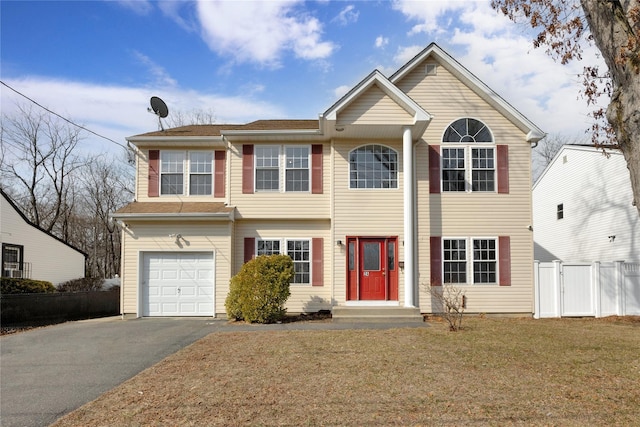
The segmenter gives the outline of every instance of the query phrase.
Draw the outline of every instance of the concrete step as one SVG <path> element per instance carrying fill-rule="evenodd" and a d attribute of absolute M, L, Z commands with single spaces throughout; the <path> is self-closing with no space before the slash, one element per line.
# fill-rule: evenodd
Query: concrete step
<path fill-rule="evenodd" d="M 370 307 L 348 306 L 334 306 L 332 310 L 332 322 L 367 322 L 390 323 L 420 323 L 424 321 L 423 317 L 420 312 L 419 308 L 391 307 Z"/>

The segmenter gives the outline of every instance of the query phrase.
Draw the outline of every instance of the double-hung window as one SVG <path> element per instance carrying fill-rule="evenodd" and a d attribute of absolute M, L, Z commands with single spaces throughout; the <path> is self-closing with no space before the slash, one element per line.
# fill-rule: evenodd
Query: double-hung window
<path fill-rule="evenodd" d="M 184 171 L 185 153 L 178 151 L 161 151 L 161 157 L 160 180 L 160 194 L 165 195 L 180 195 L 184 194 Z"/>
<path fill-rule="evenodd" d="M 209 151 L 162 151 L 160 155 L 160 195 L 181 195 L 185 194 L 194 195 L 212 195 L 213 169 L 213 152 Z M 185 171 L 188 171 L 188 179 L 185 184 Z"/>
<path fill-rule="evenodd" d="M 294 276 L 291 283 L 300 284 L 311 284 L 311 260 L 310 239 L 261 239 L 256 241 L 257 250 L 256 252 L 257 256 L 264 255 L 287 254 L 293 260 L 294 270 Z"/>
<path fill-rule="evenodd" d="M 213 152 L 191 152 L 189 157 L 190 167 L 189 192 L 190 195 L 211 195 L 212 193 Z"/>
<path fill-rule="evenodd" d="M 498 268 L 497 239 L 493 238 L 455 238 L 449 239 L 445 238 L 443 241 L 443 279 L 444 283 L 456 284 L 496 284 L 498 280 Z M 472 277 L 472 283 L 467 279 Z"/>
<path fill-rule="evenodd" d="M 309 146 L 256 146 L 255 151 L 255 190 L 259 192 L 266 191 L 308 192 L 310 185 L 310 150 Z M 281 183 L 283 175 L 284 187 Z"/>
<path fill-rule="evenodd" d="M 483 123 L 478 120 L 470 118 L 464 118 L 455 121 L 447 128 L 443 136 L 442 159 L 442 192 L 492 192 L 496 190 L 496 152 L 491 132 Z"/>

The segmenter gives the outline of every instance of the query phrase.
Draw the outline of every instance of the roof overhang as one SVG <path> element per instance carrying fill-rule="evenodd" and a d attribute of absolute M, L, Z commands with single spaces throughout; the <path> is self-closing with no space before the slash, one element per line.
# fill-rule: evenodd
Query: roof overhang
<path fill-rule="evenodd" d="M 149 147 L 161 147 L 182 146 L 205 147 L 225 147 L 225 140 L 223 136 L 132 136 L 125 139 L 129 142 L 140 148 Z"/>
<path fill-rule="evenodd" d="M 221 202 L 133 202 L 112 213 L 110 218 L 123 221 L 180 221 L 184 220 L 197 221 L 235 221 L 235 208 L 227 206 Z"/>
<path fill-rule="evenodd" d="M 418 140 L 423 134 L 432 118 L 432 116 L 406 94 L 399 89 L 378 70 L 375 70 L 353 88 L 319 117 L 327 136 L 343 138 L 395 138 L 402 134 L 403 129 L 408 125 L 391 123 L 376 125 L 340 124 L 338 120 L 339 115 L 350 105 L 368 90 L 375 85 L 387 96 L 408 113 L 412 118 L 411 128 L 414 141 Z"/>

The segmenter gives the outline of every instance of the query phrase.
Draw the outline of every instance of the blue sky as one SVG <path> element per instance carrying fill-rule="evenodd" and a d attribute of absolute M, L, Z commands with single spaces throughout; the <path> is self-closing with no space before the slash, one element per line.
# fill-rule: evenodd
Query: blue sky
<path fill-rule="evenodd" d="M 577 63 L 567 67 L 554 63 L 543 51 L 533 50 L 526 28 L 514 24 L 491 9 L 488 0 L 474 1 L 261 1 L 79 1 L 4 1 L 0 2 L 0 79 L 51 109 L 103 135 L 123 143 L 125 137 L 158 129 L 156 117 L 146 112 L 151 95 L 163 98 L 171 111 L 207 110 L 213 112 L 218 123 L 243 123 L 258 119 L 293 118 L 316 118 L 350 88 L 376 68 L 388 76 L 431 42 L 437 43 L 547 133 L 582 136 L 589 125 L 587 104 L 578 97 L 580 71 L 584 65 L 598 60 L 593 49 L 585 51 L 585 64 Z M 16 95 L 0 85 L 2 114 L 15 112 Z M 85 146 L 92 150 L 117 151 L 115 144 L 89 135 Z"/>

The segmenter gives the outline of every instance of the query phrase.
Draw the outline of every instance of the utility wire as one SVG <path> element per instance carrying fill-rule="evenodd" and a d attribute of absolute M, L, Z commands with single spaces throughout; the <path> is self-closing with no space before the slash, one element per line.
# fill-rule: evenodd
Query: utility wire
<path fill-rule="evenodd" d="M 31 98 L 15 89 L 9 85 L 4 82 L 0 80 L 0 83 L 17 94 L 25 98 L 34 104 L 74 126 L 75 126 L 99 137 L 109 141 L 127 150 L 127 146 L 124 145 L 110 138 L 97 133 L 81 125 L 75 123 L 59 114 L 40 104 Z"/>

